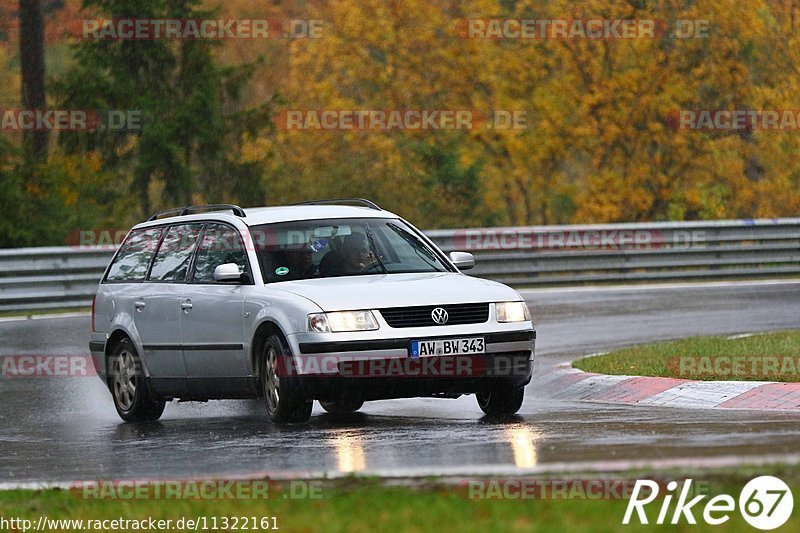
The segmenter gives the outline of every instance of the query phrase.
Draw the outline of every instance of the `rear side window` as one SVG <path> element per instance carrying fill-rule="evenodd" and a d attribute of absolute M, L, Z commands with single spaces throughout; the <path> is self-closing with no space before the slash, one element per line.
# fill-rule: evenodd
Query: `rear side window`
<path fill-rule="evenodd" d="M 237 231 L 228 225 L 209 223 L 204 231 L 195 261 L 193 279 L 194 283 L 215 283 L 213 275 L 217 266 L 227 263 L 235 263 L 239 267 L 239 271 L 243 273 L 247 271 L 247 261 L 245 249 Z"/>
<path fill-rule="evenodd" d="M 117 282 L 132 282 L 143 281 L 163 230 L 163 228 L 150 228 L 132 231 L 122 245 L 112 264 L 106 277 L 106 281 Z"/>
<path fill-rule="evenodd" d="M 202 224 L 186 224 L 173 226 L 166 233 L 157 253 L 148 279 L 152 281 L 171 282 L 183 282 L 187 275 L 190 261 L 198 239 Z"/>

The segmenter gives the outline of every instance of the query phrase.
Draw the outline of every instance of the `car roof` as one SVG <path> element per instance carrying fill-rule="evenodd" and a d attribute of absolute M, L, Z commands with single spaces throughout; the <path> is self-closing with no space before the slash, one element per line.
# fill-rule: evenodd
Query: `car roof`
<path fill-rule="evenodd" d="M 166 217 L 137 224 L 134 228 L 140 228 L 178 222 L 187 222 L 205 220 L 214 220 L 230 222 L 238 221 L 248 226 L 255 226 L 264 224 L 305 220 L 348 218 L 400 218 L 395 214 L 384 210 L 380 210 L 367 207 L 342 205 L 297 205 L 292 206 L 257 207 L 243 209 L 246 216 L 240 217 L 228 211 L 214 211 L 185 215 Z"/>

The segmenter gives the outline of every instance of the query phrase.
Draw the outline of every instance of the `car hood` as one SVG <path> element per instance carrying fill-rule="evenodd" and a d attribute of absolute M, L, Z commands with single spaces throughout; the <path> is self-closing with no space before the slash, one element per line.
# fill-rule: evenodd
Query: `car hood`
<path fill-rule="evenodd" d="M 270 288 L 277 289 L 299 295 L 314 302 L 326 311 L 385 308 L 393 307 L 521 300 L 520 296 L 511 288 L 499 283 L 455 273 L 416 273 L 414 274 L 400 274 L 352 276 L 292 281 L 269 284 Z"/>

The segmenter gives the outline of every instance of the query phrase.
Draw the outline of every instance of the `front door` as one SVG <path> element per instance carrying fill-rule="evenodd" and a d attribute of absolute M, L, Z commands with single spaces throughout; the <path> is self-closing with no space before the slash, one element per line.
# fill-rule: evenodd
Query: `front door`
<path fill-rule="evenodd" d="M 253 384 L 250 359 L 244 349 L 244 304 L 243 283 L 239 281 L 218 282 L 214 280 L 214 271 L 217 266 L 228 263 L 236 263 L 245 277 L 250 278 L 247 257 L 237 230 L 231 226 L 220 223 L 208 223 L 203 233 L 194 263 L 193 273 L 185 288 L 181 301 L 181 327 L 183 351 L 187 372 L 190 395 L 199 399 L 253 396 Z"/>

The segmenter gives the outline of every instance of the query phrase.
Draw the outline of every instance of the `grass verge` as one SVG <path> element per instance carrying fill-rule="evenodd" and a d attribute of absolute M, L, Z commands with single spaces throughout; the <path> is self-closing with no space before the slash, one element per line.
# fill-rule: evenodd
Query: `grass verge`
<path fill-rule="evenodd" d="M 205 517 L 209 531 L 214 517 L 221 527 L 224 516 L 229 518 L 227 530 L 234 531 L 232 517 L 257 517 L 260 531 L 266 531 L 259 520 L 266 517 L 269 528 L 276 522 L 279 531 L 437 531 L 612 531 L 620 529 L 628 502 L 627 498 L 597 499 L 470 499 L 464 483 L 432 479 L 397 485 L 398 480 L 349 478 L 344 480 L 324 481 L 321 499 L 307 500 L 283 499 L 281 492 L 272 499 L 254 500 L 86 500 L 67 490 L 16 490 L 0 492 L 0 517 L 29 519 L 35 524 L 41 515 L 51 519 L 92 520 L 135 519 L 172 520 L 172 531 L 178 520 Z M 710 497 L 720 494 L 730 494 L 736 501 L 748 480 L 761 475 L 775 475 L 792 487 L 800 486 L 800 467 L 775 465 L 705 472 L 626 473 L 621 475 L 603 474 L 599 478 L 611 481 L 617 480 L 654 479 L 666 486 L 666 481 L 692 479 L 699 493 L 708 495 L 692 510 L 696 520 L 702 525 L 703 507 Z M 645 509 L 651 525 L 643 525 L 636 522 L 623 528 L 632 531 L 650 530 L 665 500 L 659 497 Z M 735 509 L 723 529 L 727 531 L 754 531 Z M 666 526 L 678 531 L 697 531 L 698 525 L 689 525 L 684 517 L 677 526 Z M 535 478 L 541 481 L 581 481 L 572 475 Z M 796 513 L 782 529 L 793 530 L 800 528 L 800 518 Z M 677 496 L 668 505 L 668 517 L 672 517 Z M 74 524 L 59 531 L 78 531 Z M 598 475 L 587 475 L 581 479 L 598 479 Z"/>
<path fill-rule="evenodd" d="M 233 517 L 255 517 L 260 531 L 270 530 L 260 521 L 264 517 L 269 528 L 275 524 L 282 531 L 459 531 L 612 531 L 620 529 L 628 502 L 627 498 L 597 499 L 580 498 L 580 490 L 577 499 L 471 499 L 464 483 L 432 479 L 403 482 L 360 478 L 349 478 L 335 481 L 324 481 L 320 499 L 283 499 L 284 490 L 262 500 L 86 500 L 70 490 L 16 490 L 0 492 L 0 516 L 4 518 L 22 518 L 36 524 L 41 516 L 57 520 L 109 520 L 120 519 L 143 520 L 172 520 L 171 530 L 182 530 L 175 526 L 178 520 L 206 518 L 207 530 L 212 530 L 213 518 L 222 530 L 243 530 L 242 523 L 234 529 Z M 576 481 L 654 479 L 666 486 L 666 481 L 692 478 L 695 488 L 708 495 L 694 510 L 695 519 L 702 525 L 703 506 L 708 499 L 719 494 L 730 494 L 736 501 L 748 480 L 761 475 L 775 475 L 792 487 L 800 486 L 800 470 L 793 466 L 774 465 L 765 467 L 742 467 L 735 470 L 708 472 L 629 473 L 622 475 L 583 476 Z M 650 530 L 665 500 L 661 496 L 645 509 L 652 525 L 642 525 L 636 521 L 623 529 L 634 531 Z M 737 511 L 732 511 L 724 529 L 728 531 L 754 531 Z M 689 524 L 683 517 L 677 526 L 669 526 L 671 530 L 696 531 L 698 526 Z M 798 531 L 800 518 L 796 513 L 782 529 Z M 81 531 L 74 523 L 56 529 L 60 531 Z M 677 496 L 668 505 L 668 517 L 672 517 Z M 564 481 L 564 477 L 547 478 L 539 476 L 538 481 Z M 228 517 L 227 528 L 222 528 L 224 517 Z"/>
<path fill-rule="evenodd" d="M 584 358 L 574 362 L 572 366 L 584 371 L 615 375 L 657 376 L 701 380 L 742 380 L 800 382 L 800 329 L 742 337 L 698 337 L 626 348 L 606 354 Z"/>

